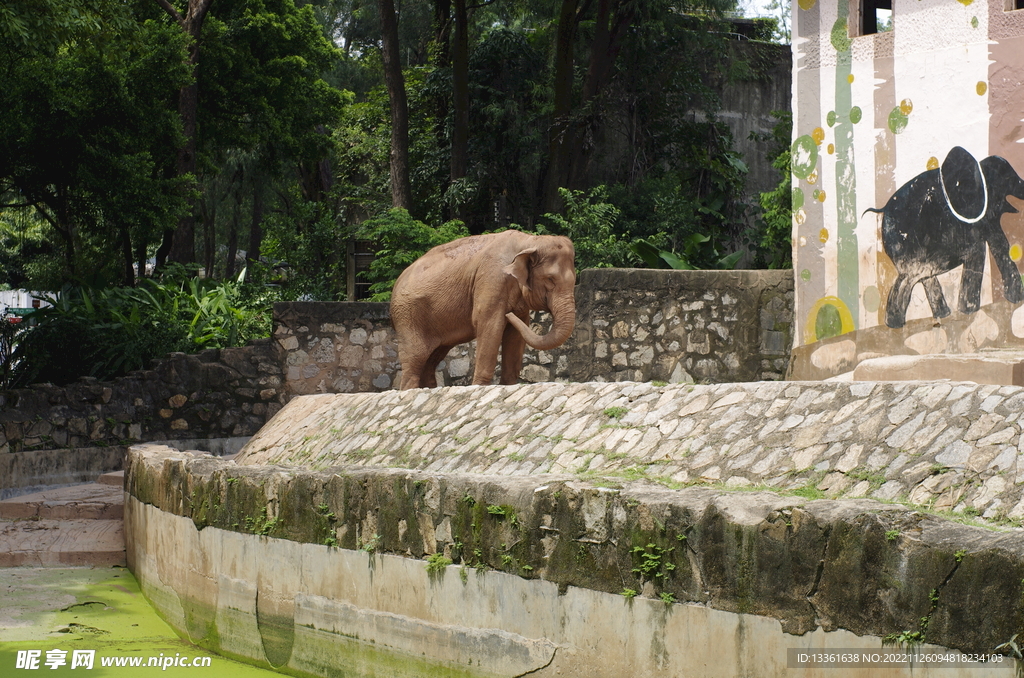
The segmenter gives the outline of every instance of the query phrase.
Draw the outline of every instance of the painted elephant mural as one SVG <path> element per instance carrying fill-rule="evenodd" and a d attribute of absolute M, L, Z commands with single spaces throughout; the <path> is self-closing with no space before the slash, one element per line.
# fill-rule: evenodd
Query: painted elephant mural
<path fill-rule="evenodd" d="M 545 352 L 561 345 L 570 337 L 575 325 L 575 275 L 574 246 L 568 238 L 561 236 L 538 236 L 511 230 L 505 232 L 467 237 L 433 248 L 410 265 L 395 282 L 391 303 L 391 316 L 398 340 L 402 372 L 401 389 L 436 386 L 435 369 L 454 346 L 477 338 L 473 385 L 491 384 L 500 346 L 502 357 L 501 384 L 517 384 L 526 345 Z M 554 319 L 547 335 L 537 335 L 526 323 L 532 310 L 549 311 Z"/>
<path fill-rule="evenodd" d="M 990 156 L 978 162 L 965 148 L 955 147 L 947 155 L 940 167 L 921 173 L 899 188 L 882 209 L 870 208 L 864 212 L 882 213 L 881 235 L 884 250 L 897 269 L 898 275 L 888 293 L 885 323 L 891 328 L 903 327 L 913 288 L 918 282 L 922 284 L 934 318 L 943 318 L 950 314 L 937 276 L 963 265 L 958 304 L 959 311 L 966 314 L 976 312 L 980 305 L 982 281 L 987 246 L 1002 277 L 1004 297 L 1013 304 L 1024 302 L 1024 288 L 1017 266 L 1011 259 L 1009 242 L 1000 224 L 1001 215 L 1018 211 L 1006 200 L 1008 196 L 1024 199 L 1024 183 L 1009 162 L 999 156 Z"/>

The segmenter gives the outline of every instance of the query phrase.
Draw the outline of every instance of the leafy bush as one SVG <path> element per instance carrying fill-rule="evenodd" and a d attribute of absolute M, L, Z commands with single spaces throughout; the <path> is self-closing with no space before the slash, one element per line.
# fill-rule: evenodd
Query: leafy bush
<path fill-rule="evenodd" d="M 269 335 L 271 322 L 270 301 L 265 293 L 244 291 L 244 270 L 238 280 L 221 282 L 189 278 L 177 284 L 144 279 L 137 288 L 66 287 L 58 296 L 49 299 L 50 307 L 40 309 L 28 317 L 38 323 L 21 333 L 10 359 L 11 369 L 3 386 L 14 387 L 40 382 L 66 384 L 82 376 L 111 379 L 149 366 L 150 361 L 176 351 L 193 352 L 207 348 L 219 348 L 241 345 L 254 338 Z"/>
<path fill-rule="evenodd" d="M 577 269 L 608 267 L 628 267 L 634 265 L 634 258 L 627 242 L 616 236 L 613 226 L 620 213 L 619 209 L 607 201 L 607 191 L 604 186 L 599 186 L 588 193 L 560 188 L 559 192 L 564 202 L 564 215 L 546 213 L 543 217 L 551 223 L 550 227 L 538 226 L 537 232 L 541 234 L 555 234 L 569 237 L 574 245 Z"/>
<path fill-rule="evenodd" d="M 370 290 L 372 294 L 370 301 L 388 301 L 395 281 L 404 269 L 431 248 L 468 235 L 468 231 L 461 221 L 449 221 L 435 229 L 411 217 L 405 209 L 393 208 L 387 212 L 362 224 L 357 237 L 373 241 L 377 247 L 376 256 L 366 277 L 371 283 Z"/>
<path fill-rule="evenodd" d="M 754 263 L 772 269 L 792 267 L 792 237 L 793 191 L 791 177 L 791 154 L 789 142 L 792 128 L 792 118 L 789 112 L 777 111 L 772 114 L 778 121 L 773 130 L 770 140 L 774 141 L 769 157 L 773 167 L 780 171 L 781 177 L 779 183 L 773 191 L 760 194 L 759 199 L 762 214 L 758 220 L 760 228 L 757 239 L 758 250 Z"/>

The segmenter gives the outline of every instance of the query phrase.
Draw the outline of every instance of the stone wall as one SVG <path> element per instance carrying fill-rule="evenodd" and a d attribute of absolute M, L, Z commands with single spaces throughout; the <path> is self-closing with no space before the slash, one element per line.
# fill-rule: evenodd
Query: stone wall
<path fill-rule="evenodd" d="M 62 387 L 46 384 L 0 392 L 0 488 L 31 487 L 83 481 L 102 472 L 120 467 L 126 444 L 142 441 L 182 441 L 247 437 L 259 430 L 286 402 L 282 386 L 281 354 L 277 344 L 266 338 L 241 348 L 213 349 L 194 355 L 179 353 L 155 362 L 150 370 L 137 371 L 109 383 L 86 378 Z"/>
<path fill-rule="evenodd" d="M 521 380 L 528 383 L 551 381 L 606 381 L 731 382 L 784 379 L 792 336 L 792 271 L 676 271 L 641 269 L 591 269 L 581 272 L 576 289 L 577 319 L 575 332 L 562 347 L 545 353 L 527 349 Z M 386 304 L 295 302 L 275 304 L 275 338 L 286 354 L 285 389 L 289 395 L 338 392 L 384 391 L 399 382 L 400 364 Z M 467 385 L 472 381 L 473 343 L 456 347 L 439 367 L 438 384 Z M 550 323 L 545 314 L 534 314 L 545 332 Z"/>

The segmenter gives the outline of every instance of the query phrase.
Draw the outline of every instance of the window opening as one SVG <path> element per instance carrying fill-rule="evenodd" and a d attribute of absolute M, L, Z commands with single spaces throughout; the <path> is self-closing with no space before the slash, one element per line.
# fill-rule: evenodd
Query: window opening
<path fill-rule="evenodd" d="M 893 30 L 893 19 L 892 0 L 860 0 L 859 7 L 860 13 L 859 22 L 851 22 L 851 25 L 857 25 L 859 31 L 856 35 L 866 35 L 883 32 L 887 32 Z M 1007 0 L 1011 2 L 1024 2 L 1024 0 Z"/>

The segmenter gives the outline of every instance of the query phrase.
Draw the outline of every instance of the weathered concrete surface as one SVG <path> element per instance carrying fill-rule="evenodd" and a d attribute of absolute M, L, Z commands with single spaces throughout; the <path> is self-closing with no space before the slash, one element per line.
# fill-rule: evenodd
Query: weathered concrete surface
<path fill-rule="evenodd" d="M 319 470 L 235 463 L 155 446 L 133 447 L 126 474 L 128 562 L 156 608 L 198 644 L 314 675 L 366 653 L 396 666 L 395 675 L 445 674 L 462 666 L 472 675 L 558 675 L 793 676 L 785 666 L 786 647 L 880 648 L 883 635 L 922 632 L 930 643 L 986 652 L 1016 633 L 1024 622 L 1024 542 L 1017 531 L 1000 532 L 954 523 L 898 505 L 864 499 L 836 501 L 698 487 L 670 490 L 641 480 L 613 488 L 559 474 L 503 475 L 344 467 Z M 421 558 L 442 554 L 463 568 L 443 567 L 432 578 Z M 474 660 L 469 666 L 464 645 L 471 637 Z"/>
<path fill-rule="evenodd" d="M 97 482 L 80 485 L 21 496 L 16 498 L 0 501 L 0 519 L 6 520 L 27 519 L 54 519 L 117 520 L 122 518 L 123 498 L 123 488 Z"/>
<path fill-rule="evenodd" d="M 108 566 L 125 564 L 125 549 L 123 529 L 123 475 L 116 479 L 98 478 L 107 482 L 89 483 L 49 490 L 0 501 L 0 567 L 26 567 Z"/>
<path fill-rule="evenodd" d="M 0 499 L 50 489 L 59 486 L 94 481 L 103 473 L 122 468 L 127 447 L 122 445 L 69 449 L 29 450 L 17 452 L 0 453 Z"/>
<path fill-rule="evenodd" d="M 931 318 L 924 296 L 915 295 L 919 308 L 927 317 L 908 318 L 904 327 L 897 329 L 889 328 L 883 324 L 846 332 L 840 335 L 819 340 L 813 339 L 814 321 L 803 324 L 804 332 L 799 334 L 791 353 L 790 370 L 786 378 L 794 380 L 821 380 L 851 371 L 861 362 L 883 356 L 972 354 L 984 351 L 1024 351 L 1024 310 L 999 296 L 974 313 L 964 314 L 954 307 L 950 315 L 941 319 Z"/>
<path fill-rule="evenodd" d="M 0 521 L 0 567 L 31 567 L 108 566 L 125 564 L 125 552 L 122 520 L 98 520 L 90 519 L 50 520 L 43 519 L 28 521 Z"/>
<path fill-rule="evenodd" d="M 648 478 L 673 488 L 695 483 L 718 484 L 728 488 L 756 487 L 836 498 L 865 497 L 901 502 L 1017 526 L 1024 515 L 1023 387 L 952 383 L 764 382 L 708 385 L 596 384 L 549 384 L 358 394 L 329 394 L 295 399 L 250 441 L 237 458 L 241 464 L 284 464 L 319 469 L 340 465 L 413 468 L 435 473 L 465 472 L 510 475 L 565 473 L 631 480 Z"/>
<path fill-rule="evenodd" d="M 967 354 L 913 355 L 899 355 L 868 359 L 860 362 L 853 371 L 852 379 L 858 381 L 929 381 L 945 379 L 983 384 L 1014 385 L 1024 385 L 1024 350 L 992 350 L 987 352 Z"/>

